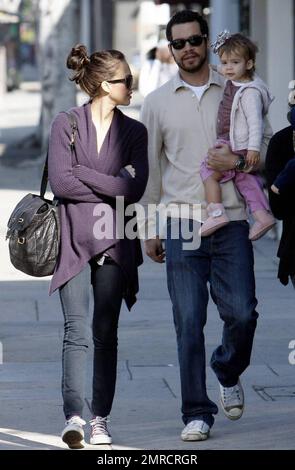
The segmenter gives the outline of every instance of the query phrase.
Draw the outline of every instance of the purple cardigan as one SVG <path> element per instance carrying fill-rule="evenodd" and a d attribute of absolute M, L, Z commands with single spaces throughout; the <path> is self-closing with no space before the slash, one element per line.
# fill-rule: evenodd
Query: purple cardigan
<path fill-rule="evenodd" d="M 50 295 L 56 290 L 81 271 L 92 257 L 107 250 L 110 255 L 121 267 L 127 278 L 127 287 L 124 297 L 129 310 L 135 302 L 138 289 L 138 277 L 137 268 L 142 262 L 142 253 L 139 239 L 115 239 L 115 196 L 125 196 L 125 204 L 135 203 L 142 197 L 147 183 L 148 175 L 147 144 L 147 131 L 143 124 L 126 116 L 116 108 L 111 125 L 104 140 L 99 154 L 97 153 L 96 130 L 92 120 L 90 102 L 82 106 L 71 109 L 77 120 L 78 132 L 76 136 L 74 156 L 72 156 L 69 144 L 71 135 L 71 129 L 68 117 L 65 113 L 58 114 L 52 124 L 49 142 L 49 179 L 52 190 L 59 203 L 59 209 L 61 228 L 61 237 L 59 257 L 50 288 Z M 101 203 L 107 204 L 111 209 L 114 231 L 112 239 L 96 239 L 93 234 L 93 227 L 98 218 L 93 215 L 94 208 Z M 135 178 L 120 170 L 128 164 L 132 165 L 136 172 Z M 125 217 L 124 224 L 129 220 Z"/>

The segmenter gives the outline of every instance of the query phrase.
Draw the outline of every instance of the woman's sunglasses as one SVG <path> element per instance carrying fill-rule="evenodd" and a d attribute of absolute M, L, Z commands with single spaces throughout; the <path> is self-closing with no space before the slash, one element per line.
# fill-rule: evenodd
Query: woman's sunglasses
<path fill-rule="evenodd" d="M 200 46 L 205 38 L 207 38 L 207 35 L 205 34 L 201 35 L 193 35 L 186 39 L 176 39 L 171 41 L 170 44 L 174 49 L 179 50 L 183 49 L 185 46 L 186 42 L 189 42 L 190 45 L 195 47 Z"/>
<path fill-rule="evenodd" d="M 125 78 L 112 80 L 107 80 L 108 83 L 124 83 L 127 89 L 130 90 L 132 88 L 133 82 L 133 77 L 130 73 L 129 75 L 125 76 Z"/>

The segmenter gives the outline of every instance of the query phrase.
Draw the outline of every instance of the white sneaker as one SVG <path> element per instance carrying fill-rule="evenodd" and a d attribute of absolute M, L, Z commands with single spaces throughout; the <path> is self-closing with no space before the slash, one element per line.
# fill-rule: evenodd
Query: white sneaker
<path fill-rule="evenodd" d="M 226 416 L 227 417 L 232 420 L 237 420 L 242 416 L 244 409 L 244 394 L 242 386 L 239 379 L 238 382 L 235 386 L 231 387 L 225 387 L 220 384 L 219 383 L 221 396 L 220 399 L 223 410 Z"/>
<path fill-rule="evenodd" d="M 90 444 L 94 445 L 103 444 L 111 444 L 112 442 L 112 438 L 107 428 L 107 424 L 108 420 L 107 417 L 103 417 L 97 416 L 92 420 L 91 419 L 90 424 L 92 428 L 90 440 Z"/>
<path fill-rule="evenodd" d="M 187 441 L 201 441 L 205 440 L 209 437 L 210 431 L 210 429 L 209 425 L 202 420 L 193 420 L 186 425 L 181 434 L 181 436 L 182 440 Z"/>
<path fill-rule="evenodd" d="M 84 432 L 83 427 L 86 423 L 80 416 L 76 415 L 70 418 L 70 419 L 66 421 L 66 426 L 63 431 L 61 436 L 63 441 L 67 444 L 69 448 L 74 449 L 79 449 L 84 448 L 84 443 L 82 442 L 84 439 Z"/>

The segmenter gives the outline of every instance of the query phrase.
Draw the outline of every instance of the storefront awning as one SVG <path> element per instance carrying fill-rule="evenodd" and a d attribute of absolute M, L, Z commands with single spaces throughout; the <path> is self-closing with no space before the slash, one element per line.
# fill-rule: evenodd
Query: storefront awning
<path fill-rule="evenodd" d="M 19 22 L 19 16 L 14 14 L 9 13 L 1 11 L 0 12 L 0 24 L 4 24 L 17 23 Z"/>
<path fill-rule="evenodd" d="M 171 5 L 175 5 L 179 3 L 182 4 L 186 5 L 184 6 L 189 6 L 194 3 L 197 4 L 199 4 L 204 7 L 204 6 L 207 7 L 209 3 L 209 0 L 154 0 L 155 4 L 160 4 L 167 3 Z"/>

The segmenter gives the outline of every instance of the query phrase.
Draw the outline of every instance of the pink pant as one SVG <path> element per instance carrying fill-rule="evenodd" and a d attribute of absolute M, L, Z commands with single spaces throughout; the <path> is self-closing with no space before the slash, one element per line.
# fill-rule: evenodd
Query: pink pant
<path fill-rule="evenodd" d="M 234 170 L 223 171 L 222 174 L 223 176 L 219 183 L 224 183 L 230 180 L 234 180 L 234 183 L 238 190 L 244 198 L 248 207 L 252 213 L 258 210 L 264 209 L 265 210 L 270 211 L 269 203 L 263 191 L 262 186 L 262 181 L 260 177 L 253 174 L 248 173 L 238 172 Z M 203 162 L 202 162 L 200 170 L 200 174 L 203 181 L 204 181 L 215 172 L 208 167 L 206 162 L 207 156 Z M 229 145 L 229 142 L 222 140 L 218 140 L 217 143 L 225 143 Z M 234 153 L 245 155 L 245 151 L 239 151 Z"/>

